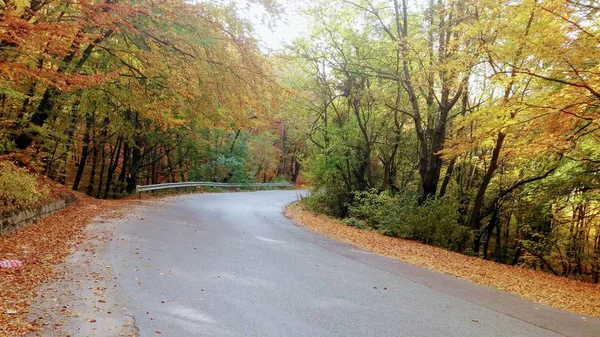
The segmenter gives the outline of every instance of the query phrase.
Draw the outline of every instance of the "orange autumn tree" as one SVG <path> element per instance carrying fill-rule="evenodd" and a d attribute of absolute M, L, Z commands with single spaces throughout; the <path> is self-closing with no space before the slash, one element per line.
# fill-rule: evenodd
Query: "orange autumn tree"
<path fill-rule="evenodd" d="M 184 1 L 166 2 L 114 1 L 75 1 L 71 2 L 2 3 L 2 10 L 5 26 L 0 40 L 3 45 L 2 80 L 2 151 L 9 153 L 16 150 L 31 152 L 46 174 L 77 189 L 85 180 L 86 192 L 101 197 L 108 197 L 132 190 L 137 183 L 189 178 L 192 173 L 207 160 L 201 150 L 211 142 L 213 130 L 222 130 L 226 133 L 268 124 L 270 116 L 277 106 L 277 92 L 281 91 L 275 83 L 268 60 L 259 51 L 256 42 L 249 34 L 250 26 L 238 18 L 233 10 L 207 4 L 191 4 Z M 27 34 L 17 34 L 21 28 Z"/>
<path fill-rule="evenodd" d="M 60 90 L 65 90 L 77 86 L 85 86 L 102 81 L 104 76 L 77 74 L 78 70 L 83 66 L 92 53 L 94 44 L 98 43 L 104 38 L 101 32 L 93 32 L 90 25 L 107 26 L 104 34 L 110 35 L 115 28 L 116 21 L 121 21 L 118 16 L 108 15 L 108 3 L 75 2 L 51 3 L 36 1 L 32 3 L 25 1 L 7 1 L 0 4 L 0 13 L 2 24 L 0 31 L 0 43 L 3 47 L 0 68 L 2 90 L 4 123 L 13 123 L 10 138 L 19 139 L 20 148 L 29 146 L 30 138 L 22 131 L 31 124 L 39 127 L 43 125 L 49 114 L 53 103 Z"/>

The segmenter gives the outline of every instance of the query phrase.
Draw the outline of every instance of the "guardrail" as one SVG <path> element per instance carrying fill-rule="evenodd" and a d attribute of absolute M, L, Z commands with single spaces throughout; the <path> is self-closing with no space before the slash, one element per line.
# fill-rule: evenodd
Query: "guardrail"
<path fill-rule="evenodd" d="M 197 187 L 201 186 L 204 187 L 222 187 L 226 188 L 245 187 L 274 187 L 291 188 L 295 186 L 293 184 L 283 183 L 252 183 L 248 184 L 234 183 L 203 182 L 202 182 L 181 182 L 177 183 L 170 183 L 147 185 L 136 185 L 136 193 L 166 189 L 174 188 Z"/>

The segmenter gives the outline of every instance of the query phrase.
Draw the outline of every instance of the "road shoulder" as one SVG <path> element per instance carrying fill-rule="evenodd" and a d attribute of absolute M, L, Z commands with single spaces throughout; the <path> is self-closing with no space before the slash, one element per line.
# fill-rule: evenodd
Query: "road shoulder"
<path fill-rule="evenodd" d="M 377 233 L 373 231 L 363 230 L 348 226 L 340 221 L 321 215 L 316 215 L 307 210 L 299 203 L 294 203 L 286 208 L 285 215 L 298 225 L 308 229 L 335 239 L 381 255 L 435 271 L 451 275 L 474 283 L 509 292 L 529 301 L 546 305 L 584 315 L 594 317 L 600 317 L 600 288 L 596 285 L 570 280 L 545 273 L 528 269 L 514 267 L 463 255 L 435 247 L 412 241 L 388 237 Z M 582 316 L 582 322 L 589 318 Z"/>
<path fill-rule="evenodd" d="M 109 263 L 109 244 L 113 237 L 113 232 L 121 221 L 125 221 L 135 214 L 129 214 L 123 219 L 109 221 L 96 219 L 85 228 L 84 234 L 87 239 L 82 241 L 74 247 L 73 252 L 63 263 L 57 266 L 59 278 L 42 284 L 37 291 L 38 295 L 31 306 L 29 316 L 35 328 L 41 329 L 28 335 L 33 336 L 65 336 L 69 335 L 86 336 L 137 336 L 137 331 L 133 317 L 128 315 L 128 308 L 125 306 L 118 282 Z"/>

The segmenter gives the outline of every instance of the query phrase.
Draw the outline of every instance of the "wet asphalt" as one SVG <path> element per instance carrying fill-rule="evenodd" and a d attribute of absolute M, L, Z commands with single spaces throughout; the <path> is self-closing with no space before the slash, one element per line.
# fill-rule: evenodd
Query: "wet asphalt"
<path fill-rule="evenodd" d="M 339 336 L 343 337 L 396 336 L 600 336 L 600 320 L 571 313 L 528 302 L 508 293 L 476 285 L 466 281 L 363 251 L 296 226 L 281 213 L 285 206 L 299 198 L 300 191 L 264 191 L 258 192 L 183 195 L 140 208 L 119 225 L 109 249 L 110 262 L 129 311 L 141 336 Z"/>

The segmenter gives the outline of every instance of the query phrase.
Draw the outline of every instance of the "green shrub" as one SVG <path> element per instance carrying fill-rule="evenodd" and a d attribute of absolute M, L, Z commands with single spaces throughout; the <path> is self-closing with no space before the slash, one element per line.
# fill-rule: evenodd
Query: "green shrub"
<path fill-rule="evenodd" d="M 429 244 L 435 245 L 462 252 L 469 246 L 473 238 L 472 230 L 458 224 L 458 206 L 456 201 L 447 197 L 443 198 L 430 200 L 420 206 L 415 196 L 411 194 L 402 194 L 398 196 L 392 196 L 385 192 L 380 194 L 375 190 L 355 192 L 353 201 L 349 208 L 350 216 L 364 221 L 369 227 L 377 230 L 386 235 L 408 239 L 417 240 Z"/>
<path fill-rule="evenodd" d="M 4 153 L 8 153 L 13 149 L 14 145 L 10 139 L 10 137 L 2 130 L 0 130 L 0 154 Z"/>
<path fill-rule="evenodd" d="M 31 206 L 35 204 L 47 194 L 47 190 L 38 187 L 38 183 L 35 177 L 30 174 L 25 168 L 20 168 L 9 162 L 0 163 L 0 208 L 4 211 L 10 211 Z"/>
<path fill-rule="evenodd" d="M 302 198 L 308 208 L 313 212 L 327 215 L 339 218 L 344 218 L 347 214 L 347 209 L 346 205 L 350 202 L 352 195 L 347 193 L 344 189 L 331 186 L 331 188 L 321 188 L 320 190 L 312 191 L 308 197 Z"/>
<path fill-rule="evenodd" d="M 353 196 L 354 196 L 352 203 L 348 205 L 348 212 L 350 217 L 354 218 L 363 219 L 370 228 L 374 229 L 379 229 L 381 224 L 387 222 L 386 218 L 389 213 L 391 204 L 394 200 L 385 192 L 380 194 L 377 190 L 373 189 L 371 190 L 354 192 Z"/>
<path fill-rule="evenodd" d="M 359 219 L 353 217 L 349 217 L 342 220 L 343 223 L 349 226 L 361 229 L 368 229 L 369 227 L 365 222 Z"/>

